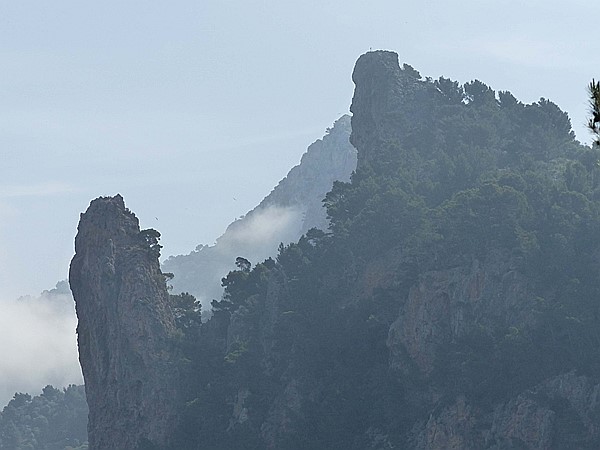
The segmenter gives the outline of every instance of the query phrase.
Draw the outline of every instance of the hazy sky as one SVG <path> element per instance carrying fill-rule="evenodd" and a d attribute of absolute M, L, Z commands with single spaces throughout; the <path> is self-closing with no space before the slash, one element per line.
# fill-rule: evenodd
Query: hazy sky
<path fill-rule="evenodd" d="M 600 78 L 599 46 L 593 19 L 600 17 L 600 3 L 595 0 L 548 1 L 440 1 L 400 2 L 396 0 L 348 1 L 211 1 L 40 1 L 21 0 L 0 3 L 0 229 L 3 239 L 0 267 L 1 298 L 10 299 L 22 294 L 36 294 L 66 277 L 79 215 L 96 196 L 120 193 L 145 227 L 154 227 L 163 233 L 164 255 L 190 252 L 198 243 L 212 243 L 229 222 L 257 204 L 299 159 L 305 148 L 350 107 L 353 88 L 351 72 L 357 56 L 371 49 L 391 49 L 425 76 L 436 78 L 442 75 L 464 82 L 477 78 L 499 90 L 508 90 L 527 103 L 546 96 L 570 113 L 579 140 L 590 141 L 583 127 L 587 108 L 585 87 L 593 77 Z"/>

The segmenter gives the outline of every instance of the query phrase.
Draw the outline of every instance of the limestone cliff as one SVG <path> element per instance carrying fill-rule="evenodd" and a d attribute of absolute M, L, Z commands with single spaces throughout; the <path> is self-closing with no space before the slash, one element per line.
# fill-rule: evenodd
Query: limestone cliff
<path fill-rule="evenodd" d="M 413 133 L 420 133 L 420 139 L 425 137 L 421 132 L 431 118 L 431 93 L 434 86 L 420 81 L 421 76 L 415 69 L 405 63 L 401 69 L 398 62 L 398 55 L 390 51 L 377 51 L 364 54 L 357 60 L 352 77 L 355 84 L 355 89 L 351 107 L 353 131 L 351 137 L 351 143 L 359 150 L 358 159 L 358 167 L 375 162 L 381 155 L 386 143 L 393 141 L 406 141 Z"/>
<path fill-rule="evenodd" d="M 175 421 L 176 386 L 177 372 L 173 362 L 175 358 L 172 343 L 175 328 L 173 316 L 169 306 L 165 280 L 159 268 L 159 257 L 158 233 L 153 230 L 140 231 L 138 220 L 125 206 L 122 196 L 96 198 L 81 217 L 75 242 L 75 255 L 71 263 L 69 280 L 76 304 L 79 357 L 83 372 L 90 413 L 88 426 L 90 450 L 136 449 L 150 444 L 163 448 L 167 443 Z"/>
<path fill-rule="evenodd" d="M 597 417 L 600 410 L 598 399 L 600 385 L 591 383 L 587 377 L 577 376 L 572 371 L 546 380 L 535 386 L 496 406 L 493 411 L 487 411 L 467 401 L 464 396 L 459 396 L 453 403 L 433 413 L 426 419 L 416 425 L 414 429 L 415 435 L 411 443 L 411 448 L 424 449 L 488 449 L 492 450 L 513 449 L 537 449 L 542 450 L 565 449 L 588 449 L 596 448 L 600 442 Z"/>
<path fill-rule="evenodd" d="M 493 254 L 484 261 L 475 260 L 470 267 L 465 266 L 422 274 L 418 283 L 412 288 L 388 334 L 387 345 L 390 351 L 390 369 L 401 377 L 411 376 L 411 371 L 417 369 L 431 383 L 411 392 L 414 405 L 429 405 L 429 416 L 416 422 L 409 440 L 412 449 L 514 449 L 594 448 L 600 437 L 596 416 L 600 411 L 599 386 L 585 376 L 578 376 L 572 371 L 541 380 L 539 384 L 519 392 L 517 376 L 510 381 L 518 390 L 511 398 L 497 401 L 492 407 L 483 407 L 480 402 L 482 396 L 493 395 L 494 383 L 502 383 L 502 370 L 528 371 L 525 366 L 509 368 L 493 363 L 494 350 L 488 346 L 490 360 L 480 367 L 467 367 L 467 371 L 482 371 L 477 377 L 482 390 L 468 399 L 464 393 L 468 386 L 435 388 L 432 380 L 437 376 L 452 378 L 456 376 L 448 363 L 450 358 L 457 358 L 457 364 L 465 364 L 460 355 L 452 353 L 452 347 L 473 352 L 473 345 L 485 347 L 486 333 L 503 335 L 505 341 L 518 341 L 540 325 L 540 299 L 533 290 L 533 283 L 517 270 L 507 255 Z M 460 345 L 473 337 L 483 342 Z"/>
<path fill-rule="evenodd" d="M 407 352 L 411 360 L 423 373 L 428 374 L 432 372 L 441 348 L 449 342 L 453 342 L 476 331 L 478 327 L 488 330 L 497 329 L 504 333 L 517 332 L 535 324 L 536 295 L 532 291 L 531 282 L 514 268 L 514 264 L 507 255 L 493 253 L 484 261 L 474 260 L 470 267 L 463 266 L 441 271 L 427 272 L 421 275 L 418 283 L 411 288 L 407 298 L 400 308 L 400 314 L 390 328 L 388 343 L 390 350 L 390 365 L 400 370 L 404 360 L 402 353 Z"/>

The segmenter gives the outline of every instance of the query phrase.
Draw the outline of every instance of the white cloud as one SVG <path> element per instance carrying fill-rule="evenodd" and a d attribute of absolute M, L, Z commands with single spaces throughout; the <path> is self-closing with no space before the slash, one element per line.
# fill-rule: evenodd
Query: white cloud
<path fill-rule="evenodd" d="M 46 292 L 37 298 L 28 297 L 17 300 L 5 300 L 0 302 L 0 408 L 7 404 L 15 392 L 37 393 L 43 387 L 49 383 L 57 387 L 83 383 L 77 356 L 76 331 L 77 321 L 72 298 L 69 294 L 50 292 Z"/>
<path fill-rule="evenodd" d="M 280 242 L 289 242 L 298 238 L 302 223 L 302 213 L 298 208 L 269 206 L 263 209 L 258 209 L 249 214 L 244 220 L 238 221 L 230 225 L 227 232 L 217 241 L 228 248 L 256 249 L 257 250 L 265 246 L 272 247 L 273 245 L 277 246 Z"/>
<path fill-rule="evenodd" d="M 228 272 L 235 269 L 235 259 L 239 256 L 246 258 L 253 264 L 259 263 L 270 257 L 276 257 L 278 245 L 282 242 L 286 244 L 297 240 L 300 236 L 303 223 L 303 211 L 297 207 L 283 207 L 270 206 L 255 209 L 245 217 L 230 224 L 226 231 L 217 241 L 215 245 L 201 248 L 198 252 L 186 256 L 178 257 L 165 261 L 166 270 L 175 272 L 173 283 L 177 292 L 182 291 L 191 291 L 202 304 L 203 311 L 211 311 L 211 300 L 220 298 L 222 294 L 221 279 L 226 276 Z"/>

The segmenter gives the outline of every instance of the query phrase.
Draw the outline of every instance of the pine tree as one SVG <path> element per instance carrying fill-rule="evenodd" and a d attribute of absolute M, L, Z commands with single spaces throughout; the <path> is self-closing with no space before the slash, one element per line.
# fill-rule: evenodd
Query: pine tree
<path fill-rule="evenodd" d="M 590 111 L 593 116 L 589 119 L 588 126 L 589 128 L 595 136 L 595 144 L 600 145 L 600 81 L 593 80 L 588 87 L 588 89 L 590 96 Z"/>

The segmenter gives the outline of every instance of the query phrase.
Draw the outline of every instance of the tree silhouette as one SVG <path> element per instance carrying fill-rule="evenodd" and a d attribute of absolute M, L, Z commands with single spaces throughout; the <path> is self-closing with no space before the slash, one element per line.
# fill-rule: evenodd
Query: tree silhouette
<path fill-rule="evenodd" d="M 600 145 L 600 81 L 595 81 L 594 78 L 590 84 L 589 83 L 588 89 L 590 96 L 590 111 L 592 116 L 589 120 L 588 125 L 589 128 L 595 136 L 595 144 Z"/>

